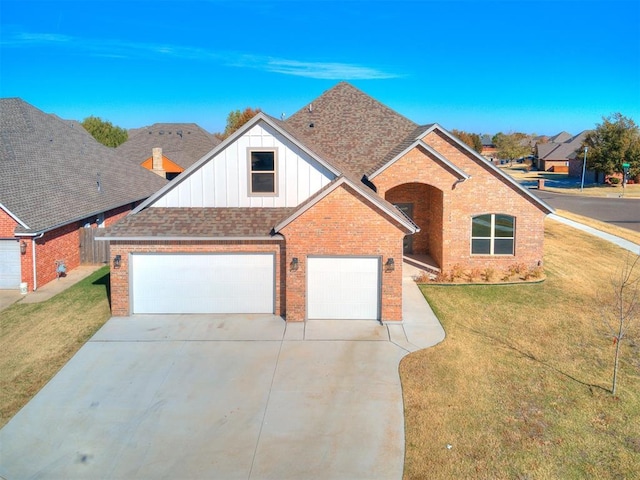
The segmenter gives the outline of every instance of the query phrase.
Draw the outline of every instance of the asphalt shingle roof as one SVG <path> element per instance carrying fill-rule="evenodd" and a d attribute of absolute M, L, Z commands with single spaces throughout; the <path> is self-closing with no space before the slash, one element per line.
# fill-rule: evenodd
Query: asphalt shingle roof
<path fill-rule="evenodd" d="M 152 148 L 162 148 L 163 155 L 185 169 L 189 167 L 221 142 L 218 138 L 204 130 L 195 123 L 156 123 L 156 124 L 130 131 L 128 140 L 116 148 L 119 154 L 138 165 L 152 156 Z"/>
<path fill-rule="evenodd" d="M 64 121 L 53 115 L 47 114 L 18 98 L 0 99 L 0 203 L 28 227 L 17 230 L 36 232 L 46 230 L 144 199 L 166 184 L 166 180 L 143 168 L 122 160 L 115 150 L 102 145 L 73 123 Z"/>
<path fill-rule="evenodd" d="M 122 237 L 173 237 L 204 237 L 208 238 L 219 237 L 262 237 L 271 236 L 273 227 L 292 213 L 296 208 L 169 208 L 151 207 L 127 216 L 107 230 L 106 235 L 113 238 Z"/>
<path fill-rule="evenodd" d="M 310 104 L 297 112 L 285 121 L 288 130 L 294 133 L 296 137 L 351 178 L 361 178 L 363 174 L 373 171 L 391 158 L 391 154 L 415 132 L 419 126 L 346 82 L 341 82 L 324 93 Z"/>

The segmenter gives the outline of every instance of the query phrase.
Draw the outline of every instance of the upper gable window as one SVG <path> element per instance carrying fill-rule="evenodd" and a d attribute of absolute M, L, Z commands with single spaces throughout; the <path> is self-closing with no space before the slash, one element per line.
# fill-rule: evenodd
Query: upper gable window
<path fill-rule="evenodd" d="M 472 218 L 472 226 L 471 253 L 475 255 L 514 255 L 515 226 L 515 218 L 509 215 L 499 214 L 484 214 Z"/>
<path fill-rule="evenodd" d="M 248 149 L 249 171 L 249 195 L 275 195 L 277 192 L 277 153 L 276 149 L 252 149 Z"/>

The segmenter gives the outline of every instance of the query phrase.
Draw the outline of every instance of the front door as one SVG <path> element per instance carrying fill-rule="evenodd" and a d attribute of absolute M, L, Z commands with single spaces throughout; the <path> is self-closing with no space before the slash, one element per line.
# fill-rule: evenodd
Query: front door
<path fill-rule="evenodd" d="M 399 208 L 406 216 L 413 220 L 413 203 L 396 203 L 395 206 Z M 412 245 L 413 235 L 406 235 L 403 240 L 403 254 L 409 254 L 413 253 Z"/>

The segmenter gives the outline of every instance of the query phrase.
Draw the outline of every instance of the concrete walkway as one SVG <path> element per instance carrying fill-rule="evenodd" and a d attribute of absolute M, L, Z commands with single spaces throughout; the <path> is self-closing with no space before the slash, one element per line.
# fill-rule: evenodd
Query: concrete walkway
<path fill-rule="evenodd" d="M 112 318 L 0 432 L 0 476 L 7 478 L 200 479 L 204 478 L 243 479 L 402 479 L 404 455 L 404 424 L 402 392 L 398 370 L 399 361 L 409 352 L 438 343 L 445 333 L 410 276 L 414 272 L 410 267 L 405 272 L 403 311 L 406 319 L 403 325 L 381 325 L 375 321 L 309 322 L 288 325 L 279 317 L 268 315 L 153 315 Z"/>

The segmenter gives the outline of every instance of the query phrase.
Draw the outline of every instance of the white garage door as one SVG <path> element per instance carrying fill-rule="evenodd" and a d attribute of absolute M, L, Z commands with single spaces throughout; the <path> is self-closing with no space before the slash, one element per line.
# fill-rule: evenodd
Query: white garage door
<path fill-rule="evenodd" d="M 21 281 L 21 274 L 19 242 L 16 240 L 0 240 L 0 289 L 18 289 Z"/>
<path fill-rule="evenodd" d="M 379 319 L 380 291 L 380 266 L 378 258 L 328 257 L 309 257 L 308 262 L 308 311 L 307 315 L 309 319 Z"/>
<path fill-rule="evenodd" d="M 131 255 L 132 313 L 274 313 L 274 254 L 269 254 L 137 254 Z"/>

